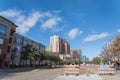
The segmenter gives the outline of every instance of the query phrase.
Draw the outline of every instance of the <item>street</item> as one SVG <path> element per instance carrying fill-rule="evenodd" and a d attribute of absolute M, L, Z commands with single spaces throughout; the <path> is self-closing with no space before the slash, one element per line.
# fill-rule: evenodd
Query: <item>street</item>
<path fill-rule="evenodd" d="M 59 69 L 36 69 L 27 71 L 19 70 L 11 70 L 13 69 L 9 70 L 0 70 L 0 80 L 52 80 L 57 77 L 60 73 L 60 69 L 61 71 L 60 67 Z"/>
<path fill-rule="evenodd" d="M 12 69 L 0 70 L 0 80 L 69 80 L 67 79 L 72 80 L 80 80 L 78 79 L 85 80 L 83 79 L 88 80 L 119 80 L 120 78 L 120 70 L 117 70 L 115 75 L 98 75 L 98 71 L 96 66 L 94 67 L 95 66 L 89 67 L 91 66 L 87 67 L 80 67 L 82 68 L 86 68 L 94 74 L 89 74 L 88 78 L 85 74 L 78 75 L 80 76 L 70 75 L 61 75 L 62 70 L 63 70 L 62 68 L 50 69 Z"/>
<path fill-rule="evenodd" d="M 120 70 L 116 70 L 116 74 L 114 75 L 100 75 L 103 79 L 104 80 L 120 80 Z M 98 74 L 97 66 L 91 66 L 93 67 L 87 66 L 89 67 L 83 67 L 81 68 L 86 68 L 95 74 L 99 75 Z"/>

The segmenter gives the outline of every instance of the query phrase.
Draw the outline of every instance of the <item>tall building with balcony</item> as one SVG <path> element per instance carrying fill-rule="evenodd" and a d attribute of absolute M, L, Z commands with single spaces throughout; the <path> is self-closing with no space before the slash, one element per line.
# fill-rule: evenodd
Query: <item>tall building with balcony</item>
<path fill-rule="evenodd" d="M 22 56 L 25 54 L 21 53 L 24 51 L 26 46 L 28 45 L 32 45 L 36 48 L 36 52 L 39 53 L 39 54 L 44 52 L 45 48 L 46 47 L 42 44 L 34 41 L 19 34 L 15 33 L 14 40 L 12 46 L 12 50 L 11 54 L 12 52 L 11 57 L 11 64 L 16 65 L 23 64 L 21 63 L 22 61 Z"/>
<path fill-rule="evenodd" d="M 69 55 L 70 53 L 70 46 L 68 42 L 64 39 L 58 36 L 54 35 L 55 36 L 51 36 L 50 39 L 49 51 L 52 52 L 57 52 L 61 55 L 60 56 L 62 60 L 65 55 Z"/>
<path fill-rule="evenodd" d="M 62 39 L 58 36 L 54 36 L 50 37 L 50 45 L 49 50 L 52 52 L 57 52 L 61 53 L 60 48 L 61 50 L 60 39 Z"/>
<path fill-rule="evenodd" d="M 32 39 L 27 38 L 21 35 L 16 33 L 16 29 L 17 25 L 16 25 L 12 22 L 5 18 L 1 16 L 0 17 L 0 68 L 3 68 L 4 67 L 6 62 L 9 61 L 11 65 L 18 65 L 22 64 L 20 63 L 22 60 L 22 58 L 21 58 L 23 54 L 22 55 L 22 51 L 24 51 L 24 46 L 29 45 L 27 44 L 31 44 L 35 46 L 37 50 L 36 52 L 41 53 L 43 53 L 45 50 L 45 46 L 42 44 L 32 40 Z"/>
<path fill-rule="evenodd" d="M 0 17 L 0 67 L 4 67 L 6 61 L 9 60 L 10 60 L 11 54 L 11 46 L 13 43 L 14 34 L 16 31 L 16 29 L 17 25 L 16 25 L 12 22 L 1 16 Z"/>

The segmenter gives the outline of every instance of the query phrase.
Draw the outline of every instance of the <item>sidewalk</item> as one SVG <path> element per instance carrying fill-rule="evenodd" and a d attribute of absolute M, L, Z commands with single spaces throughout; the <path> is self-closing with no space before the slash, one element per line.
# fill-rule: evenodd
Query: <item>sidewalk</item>
<path fill-rule="evenodd" d="M 15 72 L 15 74 L 12 70 L 12 73 L 10 70 L 9 74 L 6 70 L 6 73 L 4 69 L 4 73 L 1 73 L 0 76 L 0 80 L 52 80 L 56 78 L 56 77 L 60 75 L 61 68 L 57 68 L 55 69 L 36 69 L 24 72 Z"/>

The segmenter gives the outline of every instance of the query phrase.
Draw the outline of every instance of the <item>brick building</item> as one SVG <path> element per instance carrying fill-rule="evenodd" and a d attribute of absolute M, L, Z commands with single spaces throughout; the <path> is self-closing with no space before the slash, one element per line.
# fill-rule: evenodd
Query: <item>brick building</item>
<path fill-rule="evenodd" d="M 36 47 L 37 51 L 37 52 L 41 53 L 45 50 L 45 46 L 42 44 L 32 40 L 21 35 L 16 33 L 16 31 L 17 25 L 16 25 L 12 22 L 5 18 L 1 16 L 0 17 L 0 68 L 4 68 L 5 67 L 5 63 L 8 61 L 10 61 L 10 64 L 20 65 L 22 53 L 20 53 L 24 50 L 24 46 L 28 44 L 32 44 Z"/>
<path fill-rule="evenodd" d="M 4 67 L 5 63 L 5 61 L 10 60 L 11 55 L 10 50 L 11 46 L 13 42 L 14 33 L 16 32 L 16 28 L 17 26 L 12 22 L 1 16 L 0 17 L 0 67 Z"/>

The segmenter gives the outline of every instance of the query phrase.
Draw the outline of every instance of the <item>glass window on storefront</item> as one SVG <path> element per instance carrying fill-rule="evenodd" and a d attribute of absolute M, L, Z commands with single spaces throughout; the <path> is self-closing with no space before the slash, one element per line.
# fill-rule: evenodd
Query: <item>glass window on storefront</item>
<path fill-rule="evenodd" d="M 3 44 L 4 43 L 4 39 L 2 38 L 0 38 L 0 44 Z"/>
<path fill-rule="evenodd" d="M 7 28 L 6 26 L 0 24 L 0 35 L 5 37 L 6 36 L 6 32 Z"/>

